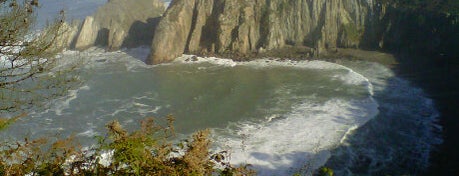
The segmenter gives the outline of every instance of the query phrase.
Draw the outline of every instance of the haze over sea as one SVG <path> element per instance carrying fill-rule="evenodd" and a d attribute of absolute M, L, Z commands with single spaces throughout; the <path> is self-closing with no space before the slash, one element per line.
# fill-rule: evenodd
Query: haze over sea
<path fill-rule="evenodd" d="M 260 175 L 290 175 L 303 169 L 316 168 L 325 165 L 334 169 L 337 175 L 390 173 L 391 170 L 401 169 L 412 174 L 427 166 L 433 145 L 442 142 L 438 134 L 441 129 L 436 123 L 438 113 L 432 102 L 421 89 L 414 87 L 407 81 L 395 76 L 392 70 L 381 64 L 363 61 L 343 61 L 338 64 L 322 61 L 294 61 L 272 58 L 240 63 L 218 58 L 193 58 L 186 55 L 169 64 L 150 66 L 143 63 L 149 51 L 148 46 L 106 53 L 103 49 L 93 48 L 83 52 L 67 51 L 61 54 L 63 59 L 85 58 L 80 77 L 82 85 L 70 91 L 68 95 L 50 102 L 50 109 L 33 112 L 30 118 L 23 119 L 1 135 L 8 138 L 35 137 L 58 134 L 63 137 L 75 134 L 84 145 L 92 145 L 95 136 L 104 134 L 106 123 L 116 119 L 129 129 L 135 129 L 139 121 L 147 117 L 162 117 L 172 113 L 176 118 L 176 129 L 179 134 L 186 136 L 197 130 L 208 128 L 212 129 L 215 150 L 225 150 L 231 153 L 231 162 L 235 164 L 249 163 L 254 166 Z M 37 21 L 42 24 L 63 9 L 67 11 L 67 19 L 82 19 L 94 11 L 107 0 L 54 1 L 50 0 L 41 0 L 42 7 Z M 393 168 L 406 165 L 402 168 Z"/>

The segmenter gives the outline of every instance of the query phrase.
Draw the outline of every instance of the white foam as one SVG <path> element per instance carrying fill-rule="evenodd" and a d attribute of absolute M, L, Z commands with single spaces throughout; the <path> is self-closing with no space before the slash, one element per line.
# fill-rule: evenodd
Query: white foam
<path fill-rule="evenodd" d="M 355 129 L 364 124 L 378 113 L 378 103 L 371 97 L 374 93 L 373 86 L 369 79 L 347 67 L 333 63 L 322 61 L 292 61 L 288 60 L 280 61 L 269 59 L 263 59 L 247 62 L 235 62 L 229 59 L 221 59 L 213 57 L 204 58 L 185 55 L 176 59 L 172 64 L 198 64 L 209 63 L 214 65 L 226 67 L 249 66 L 253 68 L 288 67 L 295 69 L 337 70 L 344 73 L 334 77 L 344 83 L 361 86 L 366 86 L 369 93 L 369 97 L 359 100 L 350 101 L 346 100 L 334 99 L 322 104 L 316 104 L 309 102 L 304 102 L 295 106 L 290 114 L 272 115 L 264 123 L 240 123 L 238 128 L 226 133 L 235 133 L 231 135 L 220 135 L 217 140 L 220 145 L 220 149 L 228 150 L 231 154 L 231 162 L 235 164 L 249 163 L 259 168 L 260 174 L 271 174 L 280 175 L 291 174 L 292 168 L 299 169 L 309 162 L 311 168 L 316 168 L 324 164 L 330 155 L 328 150 L 337 145 L 345 144 L 346 138 Z M 103 67 L 108 63 L 124 62 L 128 71 L 136 71 L 137 69 L 154 68 L 154 66 L 147 66 L 135 58 L 143 56 L 147 53 L 145 48 L 139 48 L 138 51 L 126 50 L 118 52 L 88 52 L 93 56 L 91 65 L 98 67 Z M 111 115 L 115 117 L 118 113 L 135 111 L 139 114 L 157 113 L 161 106 L 152 106 L 141 101 L 143 97 L 137 97 L 124 103 L 122 107 L 118 107 Z M 134 56 L 128 52 L 138 53 L 140 56 Z M 206 69 L 206 66 L 199 66 L 199 69 Z M 97 61 L 104 58 L 102 63 Z M 163 64 L 162 66 L 171 64 Z"/>
<path fill-rule="evenodd" d="M 158 113 L 158 111 L 162 109 L 162 106 L 157 106 L 150 104 L 152 99 L 153 100 L 155 99 L 154 98 L 146 96 L 143 96 L 139 97 L 134 97 L 130 99 L 124 100 L 123 101 L 119 100 L 115 101 L 121 106 L 116 107 L 114 112 L 105 115 L 107 115 L 113 117 L 117 116 L 121 113 L 130 113 L 134 114 L 139 115 L 142 117 Z M 142 100 L 150 100 L 149 103 L 138 103 L 140 102 L 137 102 Z"/>
<path fill-rule="evenodd" d="M 376 95 L 374 96 L 381 101 L 379 103 L 381 111 L 380 116 L 372 121 L 355 135 L 351 130 L 347 136 L 352 135 L 352 139 L 343 141 L 345 145 L 338 148 L 335 152 L 335 156 L 327 165 L 333 167 L 337 175 L 358 175 L 362 174 L 375 175 L 379 173 L 391 172 L 395 169 L 400 173 L 411 173 L 415 175 L 428 167 L 429 163 L 430 152 L 435 145 L 441 143 L 441 139 L 440 135 L 441 129 L 436 123 L 438 117 L 438 113 L 435 109 L 432 100 L 427 98 L 421 89 L 412 87 L 408 81 L 395 77 L 395 74 L 388 68 L 376 63 L 354 62 L 345 62 L 342 64 L 365 76 L 373 83 Z M 410 162 L 408 168 L 396 168 L 400 165 L 405 165 L 407 160 Z M 388 138 L 381 140 L 372 140 L 381 136 L 381 133 Z M 359 167 L 357 172 L 352 170 Z"/>
<path fill-rule="evenodd" d="M 71 102 L 76 99 L 77 99 L 79 91 L 86 91 L 90 90 L 90 87 L 88 85 L 84 85 L 76 89 L 67 91 L 69 92 L 67 96 L 60 98 L 52 102 L 54 105 L 52 109 L 50 110 L 54 111 L 57 116 L 59 116 L 63 115 L 63 111 L 69 108 L 70 108 L 70 102 Z"/>
<path fill-rule="evenodd" d="M 211 63 L 211 64 L 229 67 L 234 67 L 239 65 L 243 65 L 250 66 L 255 68 L 278 67 L 289 67 L 297 69 L 309 69 L 332 70 L 346 70 L 348 73 L 335 75 L 335 79 L 336 78 L 342 81 L 347 84 L 356 85 L 363 85 L 367 86 L 370 94 L 374 96 L 374 87 L 368 78 L 348 67 L 342 65 L 324 61 L 317 60 L 305 61 L 282 60 L 268 59 L 259 59 L 247 62 L 236 62 L 230 59 L 226 59 L 211 57 L 198 57 L 191 55 L 184 55 L 176 59 L 175 62 L 180 63 L 196 64 L 207 63 Z"/>
<path fill-rule="evenodd" d="M 86 69 L 99 69 L 106 68 L 111 65 L 124 65 L 126 71 L 131 72 L 136 72 L 140 69 L 145 69 L 157 67 L 154 65 L 149 65 L 145 64 L 145 60 L 147 57 L 150 49 L 144 46 L 130 49 L 123 49 L 118 51 L 110 52 L 106 52 L 103 48 L 93 47 L 81 52 L 77 51 L 66 51 L 62 53 L 60 57 L 66 58 L 63 64 L 67 64 L 71 63 L 78 62 Z M 124 70 L 111 70 L 114 72 Z M 82 62 L 81 58 L 85 58 Z"/>
<path fill-rule="evenodd" d="M 374 87 L 368 78 L 348 67 L 333 63 L 315 60 L 309 61 L 276 60 L 270 59 L 260 59 L 248 62 L 235 62 L 228 59 L 206 58 L 184 55 L 176 60 L 177 63 L 197 64 L 206 63 L 228 67 L 234 67 L 242 65 L 249 66 L 253 68 L 286 67 L 298 69 L 341 70 L 346 72 L 335 75 L 335 79 L 342 81 L 344 84 L 366 86 L 369 95 L 366 99 L 349 101 L 335 99 L 328 101 L 324 104 L 313 104 L 306 102 L 296 106 L 290 114 L 282 115 L 269 116 L 265 123 L 247 123 L 237 124 L 238 128 L 227 131 L 222 134 L 217 133 L 216 137 L 218 142 L 219 150 L 228 150 L 231 154 L 231 163 L 236 164 L 249 163 L 255 167 L 260 175 L 290 175 L 305 167 L 311 171 L 323 165 L 330 156 L 329 150 L 339 145 L 347 145 L 347 136 L 374 117 L 379 113 L 378 104 L 374 99 Z"/>
<path fill-rule="evenodd" d="M 345 141 L 345 137 L 349 132 L 349 130 L 364 124 L 378 113 L 378 104 L 370 99 L 350 101 L 338 99 L 332 99 L 323 104 L 319 104 L 307 102 L 297 105 L 291 113 L 285 115 L 285 119 L 279 119 L 275 121 L 269 120 L 265 123 L 241 123 L 237 129 L 228 129 L 228 131 L 221 132 L 217 130 L 216 140 L 220 150 L 228 150 L 231 154 L 231 163 L 236 164 L 240 164 L 249 163 L 255 167 L 260 175 L 291 175 L 292 171 L 296 171 L 307 165 L 312 169 L 316 169 L 324 164 L 330 155 L 328 151 L 331 148 Z"/>
<path fill-rule="evenodd" d="M 86 131 L 81 133 L 78 133 L 77 136 L 78 136 L 93 137 L 99 135 L 100 135 L 100 133 L 95 131 L 93 130 L 95 129 L 90 129 Z"/>
<path fill-rule="evenodd" d="M 247 62 L 235 62 L 229 59 L 205 58 L 184 55 L 170 64 L 164 64 L 159 66 L 175 64 L 200 64 L 198 69 L 204 70 L 208 68 L 205 63 L 209 63 L 217 66 L 228 67 L 248 66 L 252 68 L 287 67 L 294 69 L 313 69 L 338 71 L 334 78 L 346 84 L 367 87 L 368 97 L 351 100 L 333 99 L 321 104 L 304 101 L 300 104 L 295 105 L 290 113 L 284 114 L 274 114 L 268 117 L 262 122 L 239 122 L 236 128 L 229 128 L 223 131 L 216 130 L 216 140 L 219 145 L 219 149 L 228 150 L 231 154 L 231 162 L 235 164 L 250 163 L 256 167 L 261 175 L 289 175 L 306 165 L 311 168 L 316 168 L 324 164 L 330 156 L 329 149 L 341 145 L 348 145 L 347 138 L 354 131 L 378 114 L 378 104 L 373 98 L 375 91 L 380 91 L 384 89 L 390 89 L 385 80 L 393 76 L 392 72 L 377 68 L 382 74 L 376 73 L 372 70 L 370 74 L 361 74 L 362 70 L 355 71 L 354 68 L 323 61 L 299 61 L 263 59 Z M 137 51 L 127 50 L 116 52 L 103 52 L 95 49 L 86 53 L 90 58 L 90 63 L 85 67 L 92 68 L 106 68 L 110 64 L 125 65 L 126 71 L 133 72 L 158 67 L 145 65 L 139 58 L 145 55 L 147 48 L 138 48 Z M 144 102 L 145 98 L 151 96 L 142 96 L 123 101 L 123 106 L 116 108 L 115 112 L 110 115 L 115 116 L 122 112 L 145 114 L 156 113 L 162 108 Z M 71 92 L 60 109 L 59 114 L 66 108 L 71 101 L 77 97 L 77 92 Z M 430 150 L 429 146 L 422 146 L 419 150 Z M 431 102 L 426 102 L 426 106 L 432 106 Z M 89 130 L 82 133 L 91 134 Z M 372 66 L 365 69 L 372 69 L 376 67 Z M 371 78 L 365 77 L 374 74 Z"/>
<path fill-rule="evenodd" d="M 222 66 L 233 67 L 240 64 L 230 59 L 226 59 L 213 57 L 198 57 L 191 55 L 184 55 L 180 57 L 179 57 L 174 60 L 175 63 L 183 63 L 194 64 L 209 63 Z"/>
<path fill-rule="evenodd" d="M 163 2 L 165 2 L 165 6 L 167 9 L 170 5 L 171 1 L 164 0 L 166 1 Z"/>
<path fill-rule="evenodd" d="M 114 151 L 108 151 L 110 152 L 105 152 L 101 154 L 102 155 L 98 158 L 99 160 L 99 164 L 104 165 L 102 166 L 107 167 L 112 163 L 110 163 L 112 160 L 114 153 Z"/>

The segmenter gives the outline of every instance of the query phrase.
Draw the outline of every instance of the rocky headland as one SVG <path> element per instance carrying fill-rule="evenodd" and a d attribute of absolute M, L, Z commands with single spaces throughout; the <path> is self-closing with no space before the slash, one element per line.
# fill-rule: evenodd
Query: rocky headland
<path fill-rule="evenodd" d="M 449 35 L 458 30 L 459 19 L 456 15 L 425 9 L 416 9 L 394 0 L 301 0 L 294 1 L 284 0 L 173 0 L 167 10 L 162 0 L 139 0 L 133 3 L 127 0 L 110 0 L 93 15 L 88 17 L 81 23 L 68 24 L 69 31 L 64 38 L 71 38 L 63 44 L 72 49 L 83 50 L 93 46 L 101 46 L 110 51 L 124 47 L 151 46 L 151 53 L 145 61 L 149 64 L 157 64 L 171 61 L 185 53 L 203 56 L 217 56 L 239 60 L 244 60 L 262 57 L 273 57 L 303 59 L 308 58 L 326 58 L 340 56 L 360 57 L 360 50 L 381 51 L 397 55 L 417 55 L 437 57 L 441 60 L 458 56 L 459 39 L 458 35 Z"/>
<path fill-rule="evenodd" d="M 82 23 L 75 22 L 67 27 L 68 31 L 66 35 L 69 40 L 63 45 L 69 49 L 84 50 L 93 46 L 99 46 L 104 47 L 110 51 L 119 49 L 123 47 L 134 47 L 144 45 L 150 45 L 154 34 L 155 28 L 161 16 L 166 8 L 164 2 L 161 0 L 137 0 L 134 2 L 127 0 L 109 0 L 106 4 L 100 7 L 94 15 L 86 17 Z"/>
<path fill-rule="evenodd" d="M 174 0 L 164 14 L 155 32 L 155 36 L 161 36 L 153 38 L 150 57 L 146 59 L 148 64 L 156 64 L 170 61 L 184 53 L 206 56 L 220 56 L 237 60 L 251 58 L 271 56 L 306 58 L 312 57 L 319 58 L 340 55 L 337 48 L 347 48 L 382 51 L 398 55 L 405 54 L 413 54 L 444 58 L 452 58 L 459 55 L 457 51 L 459 36 L 450 34 L 457 33 L 459 20 L 457 16 L 444 10 L 435 10 L 434 8 L 443 9 L 450 6 L 444 4 L 440 7 L 429 8 L 425 5 L 414 5 L 410 3 L 393 0 L 303 0 L 292 1 L 286 0 Z"/>
<path fill-rule="evenodd" d="M 210 54 L 243 56 L 263 53 L 270 50 L 280 49 L 286 46 L 302 46 L 305 56 L 319 56 L 327 50 L 334 49 L 339 47 L 348 48 L 355 48 L 359 47 L 361 39 L 369 21 L 369 14 L 373 5 L 365 0 L 319 0 L 315 1 L 303 0 L 292 1 L 284 0 L 273 1 L 263 0 L 174 0 L 165 13 L 155 33 L 157 37 L 153 39 L 149 63 L 155 64 L 170 61 L 184 53 L 205 55 Z"/>

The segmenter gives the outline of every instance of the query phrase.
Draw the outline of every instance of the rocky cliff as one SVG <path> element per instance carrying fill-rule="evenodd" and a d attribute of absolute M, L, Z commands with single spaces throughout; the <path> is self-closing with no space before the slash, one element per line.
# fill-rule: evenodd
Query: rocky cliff
<path fill-rule="evenodd" d="M 83 50 L 89 47 L 97 45 L 107 47 L 108 50 L 115 50 L 121 47 L 132 47 L 140 45 L 150 45 L 153 37 L 154 31 L 160 17 L 165 10 L 164 3 L 160 0 L 136 0 L 134 4 L 131 0 L 109 0 L 108 3 L 100 7 L 96 13 L 92 16 L 88 16 L 83 22 L 73 42 L 70 47 L 79 50 Z"/>
<path fill-rule="evenodd" d="M 310 54 L 319 55 L 324 51 L 340 47 L 358 47 L 360 43 L 371 14 L 372 6 L 371 0 L 278 0 L 274 1 L 268 0 L 174 0 L 164 15 L 155 33 L 156 38 L 152 41 L 151 53 L 147 61 L 152 64 L 160 63 L 169 61 L 184 53 L 210 53 L 221 54 L 230 53 L 247 54 L 282 48 L 288 45 L 295 46 L 304 46 L 312 48 Z"/>

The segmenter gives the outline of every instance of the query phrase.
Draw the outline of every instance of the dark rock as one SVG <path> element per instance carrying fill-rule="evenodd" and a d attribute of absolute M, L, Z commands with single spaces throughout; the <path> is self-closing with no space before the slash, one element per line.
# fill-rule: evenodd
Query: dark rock
<path fill-rule="evenodd" d="M 195 62 L 199 60 L 198 59 L 197 56 L 192 56 L 191 61 Z"/>

